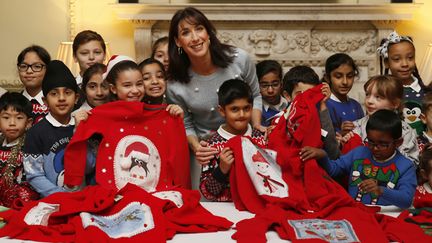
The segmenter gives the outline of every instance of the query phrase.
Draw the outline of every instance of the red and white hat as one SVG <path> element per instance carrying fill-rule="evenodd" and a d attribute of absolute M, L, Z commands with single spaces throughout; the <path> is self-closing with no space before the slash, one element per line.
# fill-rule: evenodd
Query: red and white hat
<path fill-rule="evenodd" d="M 144 144 L 140 142 L 134 142 L 125 148 L 125 157 L 128 157 L 131 153 L 135 151 L 138 152 L 143 159 L 148 160 L 149 156 L 149 151 L 148 147 Z"/>
<path fill-rule="evenodd" d="M 131 61 L 135 62 L 132 58 L 124 55 L 112 55 L 110 59 L 107 64 L 107 68 L 105 72 L 103 73 L 102 78 L 105 80 L 108 74 L 114 66 L 118 63 L 122 61 Z"/>

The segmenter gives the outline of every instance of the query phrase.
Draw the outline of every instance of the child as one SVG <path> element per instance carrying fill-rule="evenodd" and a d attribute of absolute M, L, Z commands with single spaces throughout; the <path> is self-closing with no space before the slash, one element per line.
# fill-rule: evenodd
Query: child
<path fill-rule="evenodd" d="M 430 94 L 426 94 L 423 99 L 422 102 L 422 112 L 420 116 L 421 119 L 426 128 L 426 130 L 420 135 L 419 135 L 417 140 L 418 142 L 420 153 L 422 152 L 424 148 L 427 144 L 432 143 L 432 95 Z"/>
<path fill-rule="evenodd" d="M 299 94 L 321 83 L 318 76 L 312 68 L 305 66 L 297 66 L 290 69 L 285 75 L 283 79 L 283 88 L 282 95 L 288 100 L 292 101 Z M 334 129 L 332 125 L 330 116 L 327 109 L 326 102 L 330 96 L 331 92 L 328 84 L 323 82 L 322 92 L 325 97 L 320 103 L 318 109 L 321 124 L 322 136 L 323 141 L 325 150 L 329 155 L 330 158 L 334 159 L 338 158 L 340 153 Z"/>
<path fill-rule="evenodd" d="M 420 160 L 419 169 L 419 185 L 417 186 L 413 204 L 415 208 L 431 207 L 432 203 L 432 150 L 430 144 L 422 153 L 419 159 Z"/>
<path fill-rule="evenodd" d="M 205 198 L 212 201 L 232 201 L 229 184 L 229 174 L 231 167 L 234 162 L 234 156 L 230 147 L 225 147 L 225 143 L 231 138 L 238 135 L 250 136 L 254 142 L 262 146 L 266 144 L 263 133 L 251 127 L 250 123 L 252 114 L 252 106 L 253 100 L 252 93 L 249 86 L 243 81 L 233 79 L 225 81 L 220 87 L 218 94 L 218 110 L 225 119 L 225 123 L 220 126 L 217 131 L 212 134 L 207 140 L 208 146 L 217 149 L 219 154 L 206 165 L 203 165 L 200 180 L 200 191 Z"/>
<path fill-rule="evenodd" d="M 371 78 L 365 83 L 364 88 L 366 95 L 365 100 L 366 116 L 353 122 L 354 126 L 353 132 L 359 135 L 363 141 L 366 137 L 366 126 L 370 115 L 380 109 L 386 109 L 394 112 L 400 110 L 402 100 L 403 90 L 402 84 L 396 80 L 391 76 L 379 75 Z M 401 153 L 412 161 L 417 165 L 419 152 L 417 142 L 417 137 L 415 132 L 406 122 L 402 121 L 402 132 L 403 142 L 398 149 Z M 347 140 L 346 138 L 353 134 L 348 132 L 342 140 Z"/>
<path fill-rule="evenodd" d="M 397 150 L 403 141 L 401 120 L 397 114 L 389 110 L 377 110 L 369 119 L 367 123 L 366 130 L 365 146 L 358 147 L 336 160 L 332 161 L 324 158 L 320 163 L 332 177 L 344 174 L 350 176 L 348 192 L 356 201 L 360 201 L 365 204 L 382 205 L 394 205 L 401 208 L 407 208 L 411 206 L 412 201 L 417 183 L 415 171 L 415 166 Z M 317 150 L 314 148 L 306 147 L 301 150 L 301 156 L 302 160 L 307 161 L 310 157 L 311 150 Z M 326 153 L 320 150 L 320 155 L 313 158 L 319 158 Z"/>
<path fill-rule="evenodd" d="M 189 156 L 187 148 L 187 142 L 182 121 L 177 116 L 183 117 L 183 110 L 177 105 L 164 106 L 151 102 L 154 106 L 141 103 L 145 95 L 152 96 L 148 101 L 160 101 L 163 96 L 162 90 L 166 89 L 164 76 L 157 76 L 164 73 L 162 64 L 151 58 L 144 60 L 141 66 L 145 77 L 150 80 L 144 81 L 139 66 L 129 57 L 121 55 L 114 55 L 109 61 L 103 77 L 110 85 L 110 90 L 117 101 L 94 108 L 90 115 L 82 119 L 87 122 L 79 126 L 73 139 L 66 152 L 65 162 L 67 171 L 65 173 L 66 189 L 71 190 L 78 190 L 83 177 L 81 163 L 85 160 L 79 155 L 77 159 L 73 152 L 83 151 L 81 146 L 94 134 L 101 135 L 100 146 L 95 146 L 97 153 L 97 166 L 103 167 L 102 174 L 98 176 L 101 170 L 96 171 L 96 182 L 101 185 L 112 187 L 120 189 L 128 183 L 133 183 L 148 191 L 154 191 L 157 186 L 169 184 L 170 186 L 177 185 L 186 188 L 190 188 Z M 151 80 L 155 82 L 149 82 L 150 87 L 146 87 L 146 82 Z M 169 111 L 168 116 L 164 110 Z"/>
<path fill-rule="evenodd" d="M 48 113 L 48 109 L 42 100 L 43 96 L 42 87 L 42 81 L 46 72 L 46 65 L 50 62 L 51 58 L 49 54 L 42 46 L 33 45 L 28 47 L 21 51 L 17 58 L 17 65 L 19 77 L 24 86 L 23 94 L 32 104 L 32 113 L 31 117 L 34 124 L 38 122 Z"/>
<path fill-rule="evenodd" d="M 157 39 L 156 41 L 153 45 L 152 50 L 152 54 L 151 56 L 152 58 L 157 60 L 162 63 L 164 67 L 164 71 L 167 72 L 168 68 L 169 61 L 168 46 L 168 38 L 167 36 Z"/>
<path fill-rule="evenodd" d="M 332 94 L 326 103 L 332 122 L 334 128 L 336 132 L 344 131 L 353 129 L 352 121 L 362 118 L 364 115 L 361 105 L 355 100 L 348 97 L 348 94 L 352 88 L 354 82 L 354 78 L 358 75 L 359 72 L 356 65 L 351 57 L 344 53 L 338 53 L 331 56 L 326 60 L 324 80 L 329 83 Z"/>
<path fill-rule="evenodd" d="M 81 89 L 85 97 L 85 101 L 79 109 L 79 110 L 83 110 L 88 111 L 97 106 L 107 103 L 109 100 L 109 86 L 107 82 L 103 80 L 102 75 L 105 71 L 106 67 L 104 64 L 96 63 L 85 71 L 82 78 L 82 85 Z"/>
<path fill-rule="evenodd" d="M 88 68 L 96 63 L 103 63 L 105 59 L 106 49 L 105 42 L 101 35 L 94 31 L 90 30 L 84 30 L 76 35 L 73 41 L 73 57 L 75 62 L 79 63 L 80 71 L 76 78 L 77 84 L 81 87 L 83 79 L 82 75 Z"/>
<path fill-rule="evenodd" d="M 37 200 L 39 196 L 31 187 L 29 183 L 25 181 L 25 176 L 23 172 L 23 164 L 22 148 L 24 144 L 25 134 L 26 130 L 31 127 L 32 121 L 31 115 L 32 111 L 32 105 L 22 94 L 16 93 L 5 93 L 0 99 L 0 130 L 2 134 L 0 138 L 1 147 L 0 148 L 0 171 L 1 175 L 0 180 L 0 206 L 11 207 L 14 199 L 21 199 L 22 201 Z"/>
<path fill-rule="evenodd" d="M 42 84 L 42 88 L 44 96 L 44 101 L 49 109 L 49 114 L 37 124 L 32 127 L 28 132 L 24 146 L 24 168 L 29 182 L 43 198 L 53 193 L 63 191 L 63 161 L 64 149 L 73 135 L 74 125 L 74 119 L 71 119 L 71 113 L 78 98 L 78 86 L 75 79 L 70 71 L 64 63 L 57 60 L 53 60 L 47 66 L 47 71 Z"/>
<path fill-rule="evenodd" d="M 282 67 L 277 61 L 273 60 L 264 60 L 256 65 L 256 70 L 259 83 L 260 87 L 260 92 L 262 96 L 263 100 L 262 115 L 261 124 L 267 127 L 271 125 L 271 121 L 275 116 L 277 114 L 282 111 L 288 106 L 288 102 L 285 98 L 281 96 L 282 86 Z"/>
<path fill-rule="evenodd" d="M 403 116 L 404 120 L 420 135 L 424 129 L 423 124 L 420 119 L 421 102 L 426 88 L 418 72 L 415 61 L 415 48 L 412 39 L 407 36 L 400 36 L 394 31 L 386 38 L 382 40 L 382 44 L 377 50 L 384 61 L 385 67 L 384 74 L 388 74 L 389 69 L 392 75 L 404 86 L 403 105 L 404 103 Z"/>

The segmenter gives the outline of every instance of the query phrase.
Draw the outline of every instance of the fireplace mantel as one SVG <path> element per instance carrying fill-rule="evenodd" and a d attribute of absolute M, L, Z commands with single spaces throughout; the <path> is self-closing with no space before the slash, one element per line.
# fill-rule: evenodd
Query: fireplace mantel
<path fill-rule="evenodd" d="M 273 59 L 279 61 L 285 69 L 301 64 L 311 66 L 321 75 L 327 57 L 338 52 L 344 52 L 353 57 L 360 69 L 360 77 L 357 86 L 362 85 L 369 77 L 379 73 L 379 61 L 376 51 L 379 42 L 391 32 L 398 21 L 411 20 L 415 11 L 423 4 L 275 4 L 164 4 L 139 3 L 141 4 L 112 4 L 119 19 L 130 21 L 135 27 L 134 37 L 136 60 L 140 61 L 150 56 L 152 43 L 157 39 L 168 34 L 169 21 L 177 10 L 190 6 L 198 8 L 213 22 L 218 31 L 218 36 L 222 42 L 237 46 L 248 51 L 255 60 Z M 362 91 L 360 87 L 356 89 Z"/>

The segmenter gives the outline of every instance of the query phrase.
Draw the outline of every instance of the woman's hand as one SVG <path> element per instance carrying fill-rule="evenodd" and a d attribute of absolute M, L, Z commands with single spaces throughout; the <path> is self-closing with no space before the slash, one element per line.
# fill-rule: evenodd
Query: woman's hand
<path fill-rule="evenodd" d="M 200 141 L 198 145 L 196 145 L 193 149 L 195 153 L 195 157 L 199 164 L 204 165 L 208 164 L 211 160 L 212 159 L 218 154 L 218 150 L 215 148 L 208 147 L 208 143 L 205 141 Z"/>

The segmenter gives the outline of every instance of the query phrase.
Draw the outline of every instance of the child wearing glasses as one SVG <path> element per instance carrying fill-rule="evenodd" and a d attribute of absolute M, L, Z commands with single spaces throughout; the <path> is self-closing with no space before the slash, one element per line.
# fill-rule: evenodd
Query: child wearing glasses
<path fill-rule="evenodd" d="M 355 200 L 365 204 L 380 205 L 393 205 L 404 209 L 410 207 L 412 203 L 417 183 L 416 174 L 416 169 L 413 163 L 399 152 L 397 148 L 402 144 L 404 138 L 402 136 L 402 122 L 399 116 L 395 112 L 385 109 L 374 112 L 369 118 L 366 127 L 366 137 L 364 141 L 365 145 L 358 147 L 336 160 L 329 160 L 323 150 L 309 147 L 306 147 L 301 150 L 301 158 L 306 163 L 310 158 L 319 159 L 320 164 L 332 177 L 340 175 L 349 175 L 348 184 L 348 192 Z"/>
<path fill-rule="evenodd" d="M 32 104 L 32 112 L 31 117 L 34 124 L 40 121 L 44 116 L 48 114 L 48 109 L 42 100 L 43 96 L 42 89 L 42 81 L 45 75 L 46 71 L 46 65 L 50 62 L 51 58 L 49 54 L 43 47 L 37 45 L 33 45 L 28 47 L 21 51 L 17 58 L 17 66 L 19 77 L 24 86 L 24 89 L 22 93 Z"/>
<path fill-rule="evenodd" d="M 288 106 L 288 102 L 285 98 L 281 96 L 282 88 L 282 67 L 277 61 L 273 60 L 265 60 L 256 64 L 256 70 L 260 88 L 260 92 L 262 96 L 263 101 L 262 114 L 261 124 L 267 127 L 271 125 L 272 120 L 278 113 L 282 111 Z"/>
<path fill-rule="evenodd" d="M 341 141 L 343 142 L 347 141 L 355 134 L 359 135 L 363 141 L 366 137 L 366 125 L 370 116 L 380 109 L 385 109 L 390 110 L 398 114 L 401 114 L 401 107 L 404 89 L 401 83 L 399 82 L 391 76 L 385 75 L 378 75 L 371 78 L 365 83 L 364 88 L 366 94 L 365 99 L 366 116 L 353 122 L 354 126 L 353 131 L 346 134 Z M 418 165 L 419 150 L 417 140 L 417 136 L 416 131 L 411 128 L 409 124 L 402 120 L 402 132 L 403 142 L 397 149 L 405 156 Z"/>

